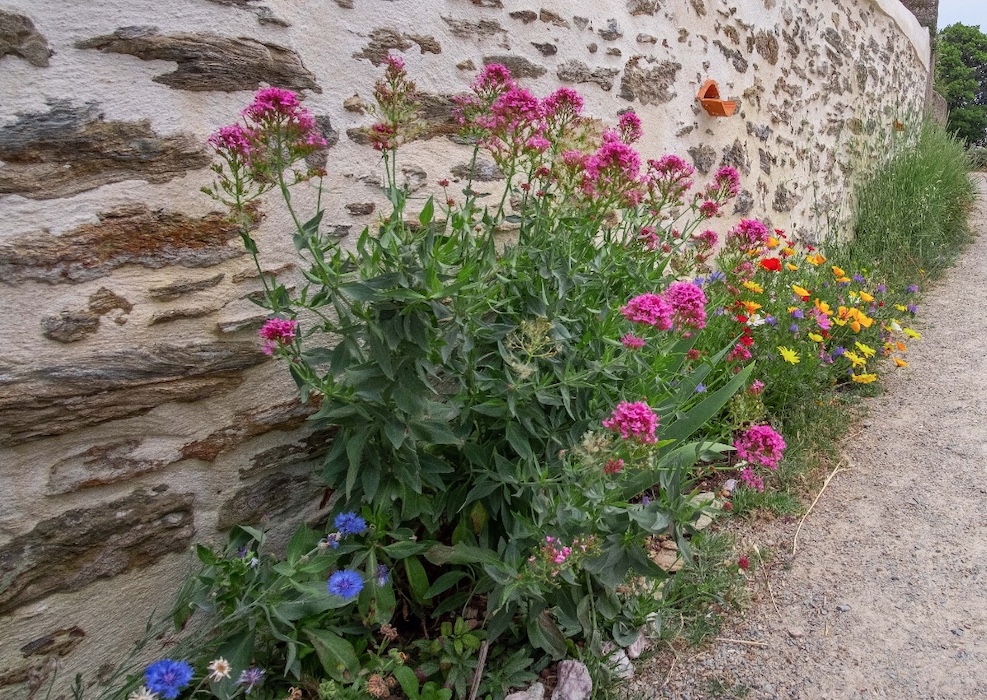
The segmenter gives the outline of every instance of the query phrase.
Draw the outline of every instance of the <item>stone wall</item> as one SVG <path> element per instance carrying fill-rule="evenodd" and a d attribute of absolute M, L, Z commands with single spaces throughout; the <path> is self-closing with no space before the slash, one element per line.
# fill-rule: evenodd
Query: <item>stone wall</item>
<path fill-rule="evenodd" d="M 936 30 L 938 18 L 938 10 L 939 0 L 902 0 L 902 4 L 914 14 L 922 26 L 929 28 L 933 31 Z"/>
<path fill-rule="evenodd" d="M 0 342 L 0 471 L 0 696 L 20 699 L 59 663 L 61 679 L 101 669 L 138 635 L 150 610 L 165 607 L 188 566 L 191 542 L 216 540 L 233 524 L 317 513 L 323 492 L 311 469 L 332 439 L 305 422 L 315 407 L 299 405 L 284 368 L 261 354 L 255 332 L 264 316 L 248 299 L 261 285 L 232 228 L 199 189 L 211 180 L 206 136 L 235 117 L 259 85 L 273 84 L 298 90 L 319 118 L 328 141 L 327 224 L 344 245 L 386 207 L 376 155 L 364 142 L 371 119 L 363 107 L 387 51 L 400 52 L 426 97 L 428 129 L 403 155 L 403 175 L 419 206 L 441 178 L 461 178 L 468 154 L 451 139 L 450 101 L 485 63 L 503 62 L 540 95 L 566 83 L 584 91 L 589 113 L 612 122 L 620 109 L 634 108 L 644 121 L 646 157 L 681 152 L 705 175 L 725 162 L 741 170 L 744 190 L 730 216 L 761 216 L 812 241 L 839 231 L 848 213 L 847 186 L 894 137 L 893 121 L 922 111 L 928 72 L 929 36 L 897 0 L 540 0 L 108 0 L 94 4 L 51 0 L 5 0 L 0 9 L 0 291 L 7 318 Z M 264 253 L 263 266 L 290 281 L 295 272 L 285 213 L 271 201 L 256 234 Z M 695 91 L 709 77 L 741 105 L 731 118 L 710 118 L 696 104 Z M 488 187 L 498 187 L 496 168 L 480 164 Z"/>

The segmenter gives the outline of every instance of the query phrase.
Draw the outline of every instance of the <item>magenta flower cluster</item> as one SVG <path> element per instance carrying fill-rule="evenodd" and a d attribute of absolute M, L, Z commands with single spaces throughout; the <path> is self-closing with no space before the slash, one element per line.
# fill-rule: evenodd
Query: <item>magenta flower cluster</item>
<path fill-rule="evenodd" d="M 739 223 L 728 232 L 727 237 L 728 244 L 732 243 L 742 248 L 749 248 L 759 246 L 767 242 L 771 235 L 767 226 L 758 220 L 754 219 L 742 219 Z"/>
<path fill-rule="evenodd" d="M 690 282 L 674 282 L 665 290 L 664 295 L 674 310 L 674 321 L 677 329 L 682 330 L 690 328 L 699 330 L 706 326 L 706 312 L 705 308 L 707 301 L 706 295 L 701 288 Z"/>
<path fill-rule="evenodd" d="M 268 87 L 256 92 L 253 101 L 241 112 L 245 122 L 220 127 L 207 141 L 223 156 L 238 162 L 256 166 L 258 162 L 271 157 L 287 157 L 290 162 L 304 157 L 327 145 L 312 114 L 302 107 L 296 93 L 276 87 Z"/>
<path fill-rule="evenodd" d="M 657 441 L 655 435 L 659 422 L 659 417 L 646 402 L 640 401 L 638 402 L 620 402 L 614 409 L 610 417 L 601 422 L 604 427 L 619 433 L 621 438 L 627 440 L 633 440 L 645 444 L 652 444 Z"/>
<path fill-rule="evenodd" d="M 620 308 L 622 315 L 631 322 L 652 326 L 660 330 L 670 330 L 673 325 L 674 308 L 662 295 L 651 293 L 645 293 L 630 299 L 626 305 Z"/>
<path fill-rule="evenodd" d="M 259 332 L 260 337 L 265 341 L 262 348 L 263 352 L 268 355 L 272 355 L 278 345 L 292 342 L 296 335 L 298 327 L 298 321 L 287 319 L 272 318 L 267 320 Z"/>
<path fill-rule="evenodd" d="M 743 432 L 733 443 L 739 457 L 755 465 L 763 466 L 773 470 L 777 469 L 780 460 L 786 447 L 785 439 L 769 425 L 755 425 Z"/>

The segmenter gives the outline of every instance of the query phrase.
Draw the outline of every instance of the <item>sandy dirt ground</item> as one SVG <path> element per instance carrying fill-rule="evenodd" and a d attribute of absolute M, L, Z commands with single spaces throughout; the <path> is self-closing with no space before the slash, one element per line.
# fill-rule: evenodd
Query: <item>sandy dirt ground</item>
<path fill-rule="evenodd" d="M 987 278 L 987 179 L 978 179 L 980 203 L 972 218 L 978 237 L 947 276 L 924 295 L 916 325 L 924 339 L 909 344 L 909 368 L 889 373 L 884 394 L 867 401 L 867 416 L 850 433 L 843 449 L 847 470 L 836 474 L 803 525 L 795 555 L 791 556 L 795 523 L 773 523 L 769 531 L 753 535 L 777 553 L 769 584 L 752 582 L 757 602 L 721 634 L 748 644 L 718 641 L 708 648 L 678 656 L 672 666 L 666 653 L 651 661 L 630 687 L 632 697 L 689 699 L 724 698 L 825 700 L 858 698 L 987 700 L 987 310 L 984 291 Z"/>

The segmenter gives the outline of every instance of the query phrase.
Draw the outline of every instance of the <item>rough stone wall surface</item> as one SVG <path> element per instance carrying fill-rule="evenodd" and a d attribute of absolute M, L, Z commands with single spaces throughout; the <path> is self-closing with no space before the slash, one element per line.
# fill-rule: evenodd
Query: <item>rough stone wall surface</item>
<path fill-rule="evenodd" d="M 299 90 L 329 136 L 326 220 L 344 244 L 386 208 L 377 159 L 362 137 L 373 118 L 357 106 L 368 97 L 387 51 L 400 52 L 427 99 L 428 131 L 401 155 L 414 209 L 442 178 L 462 178 L 469 154 L 451 139 L 450 101 L 485 63 L 502 61 L 542 96 L 563 83 L 582 90 L 591 115 L 613 122 L 621 109 L 635 109 L 645 122 L 644 155 L 687 154 L 703 174 L 726 162 L 742 170 L 744 192 L 730 215 L 757 215 L 813 241 L 839 229 L 847 214 L 847 187 L 895 137 L 893 122 L 921 112 L 929 67 L 929 35 L 897 0 L 597 0 L 586 4 L 557 0 L 209 0 L 70 2 L 59 0 L 7 0 L 0 14 L 0 298 L 6 311 L 0 358 L 0 697 L 23 698 L 59 662 L 61 680 L 99 670 L 137 637 L 151 608 L 163 608 L 188 568 L 191 541 L 214 541 L 233 524 L 318 512 L 322 491 L 311 472 L 332 437 L 305 421 L 315 407 L 298 405 L 284 368 L 261 355 L 255 332 L 264 316 L 247 298 L 261 286 L 235 232 L 199 189 L 211 180 L 206 136 L 235 118 L 258 86 L 274 84 Z M 257 232 L 265 268 L 290 281 L 296 273 L 286 214 L 271 201 Z M 694 95 L 707 77 L 741 104 L 732 118 L 711 118 L 699 108 Z M 480 163 L 477 177 L 494 190 L 503 176 L 489 163 Z"/>
<path fill-rule="evenodd" d="M 902 0 L 902 4 L 914 14 L 922 26 L 934 29 L 937 25 L 939 0 Z"/>

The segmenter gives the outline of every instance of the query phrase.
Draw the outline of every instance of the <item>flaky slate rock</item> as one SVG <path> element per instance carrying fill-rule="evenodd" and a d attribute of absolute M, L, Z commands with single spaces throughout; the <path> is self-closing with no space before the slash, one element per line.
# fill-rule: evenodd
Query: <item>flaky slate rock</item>
<path fill-rule="evenodd" d="M 61 198 L 111 183 L 134 179 L 160 183 L 208 166 L 211 159 L 200 139 L 182 134 L 164 137 L 155 133 L 147 120 L 137 122 L 107 121 L 96 104 L 75 105 L 63 100 L 50 101 L 48 112 L 19 114 L 16 121 L 0 129 L 0 159 L 4 164 L 0 171 L 0 194 L 15 194 L 34 199 Z"/>
<path fill-rule="evenodd" d="M 47 67 L 52 52 L 45 37 L 38 32 L 30 18 L 23 15 L 4 11 L 0 11 L 0 58 L 9 55 L 17 56 L 37 67 Z"/>
<path fill-rule="evenodd" d="M 217 520 L 217 529 L 226 530 L 235 525 L 252 524 L 260 522 L 265 516 L 275 519 L 278 515 L 289 513 L 296 515 L 308 505 L 318 504 L 321 496 L 325 489 L 325 482 L 309 470 L 296 474 L 280 472 L 271 474 L 250 485 L 241 488 L 221 506 Z"/>
<path fill-rule="evenodd" d="M 228 244 L 238 233 L 238 228 L 217 212 L 196 218 L 174 211 L 152 210 L 139 203 L 99 214 L 99 223 L 81 225 L 60 236 L 41 234 L 18 236 L 0 243 L 0 281 L 14 283 L 30 280 L 51 283 L 88 281 L 109 275 L 115 268 L 129 264 L 155 269 L 175 265 L 192 268 L 208 267 L 244 254 L 242 246 Z"/>
<path fill-rule="evenodd" d="M 306 69 L 297 53 L 286 47 L 249 38 L 232 38 L 206 32 L 163 34 L 153 27 L 123 27 L 112 33 L 77 42 L 75 48 L 130 55 L 146 61 L 157 60 L 176 62 L 178 66 L 174 71 L 153 77 L 154 81 L 176 89 L 195 91 L 217 91 L 232 92 L 256 89 L 263 83 L 294 90 L 308 89 L 318 93 L 322 91 L 311 72 Z"/>
<path fill-rule="evenodd" d="M 183 458 L 197 459 L 211 462 L 251 438 L 273 431 L 292 431 L 302 426 L 308 417 L 318 410 L 319 404 L 314 400 L 304 405 L 295 399 L 272 406 L 260 407 L 237 412 L 230 424 L 214 431 L 204 438 L 184 446 L 181 453 Z"/>
<path fill-rule="evenodd" d="M 181 551 L 190 545 L 195 530 L 193 511 L 194 493 L 171 493 L 162 485 L 152 490 L 136 491 L 124 498 L 91 507 L 74 509 L 38 523 L 33 530 L 14 538 L 0 548 L 0 614 L 5 614 L 21 606 L 55 593 L 77 591 L 100 579 L 111 578 L 127 571 L 148 566 L 168 553 Z"/>
<path fill-rule="evenodd" d="M 115 419 L 139 416 L 164 403 L 194 401 L 227 391 L 243 383 L 243 370 L 266 361 L 256 342 L 204 342 L 190 345 L 162 344 L 87 355 L 65 362 L 29 367 L 9 365 L 0 361 L 0 445 L 10 446 L 49 436 L 62 434 Z"/>
<path fill-rule="evenodd" d="M 70 343 L 78 341 L 96 332 L 99 326 L 99 315 L 88 311 L 62 311 L 59 315 L 42 317 L 41 324 L 44 336 L 49 339 L 64 343 Z"/>
<path fill-rule="evenodd" d="M 596 84 L 605 91 L 610 91 L 613 87 L 615 78 L 620 71 L 616 69 L 603 67 L 591 68 L 586 64 L 572 58 L 558 66 L 557 77 L 563 82 L 579 84 L 584 83 L 592 83 Z"/>
<path fill-rule="evenodd" d="M 417 44 L 422 54 L 429 53 L 437 54 L 441 53 L 441 44 L 433 37 L 404 33 L 392 28 L 377 28 L 370 32 L 368 43 L 360 51 L 353 54 L 353 58 L 369 60 L 374 66 L 382 66 L 391 50 L 406 51 Z"/>
<path fill-rule="evenodd" d="M 518 78 L 537 78 L 547 73 L 547 69 L 543 66 L 536 64 L 521 56 L 509 54 L 486 56 L 483 59 L 483 65 L 499 64 L 503 65 L 509 69 L 513 77 Z"/>
<path fill-rule="evenodd" d="M 162 456 L 153 458 L 147 456 L 147 447 L 142 439 L 130 438 L 99 443 L 58 460 L 49 468 L 46 495 L 57 495 L 76 492 L 81 489 L 103 486 L 129 480 L 141 475 L 165 467 L 181 458 L 177 451 L 169 457 Z"/>
<path fill-rule="evenodd" d="M 628 101 L 638 100 L 642 105 L 661 104 L 671 101 L 676 95 L 671 89 L 676 80 L 677 74 L 682 67 L 680 63 L 641 55 L 637 55 L 628 60 L 621 80 L 619 96 Z"/>

